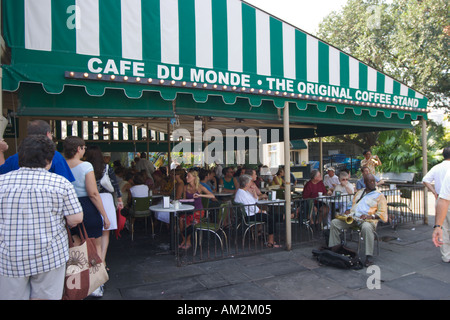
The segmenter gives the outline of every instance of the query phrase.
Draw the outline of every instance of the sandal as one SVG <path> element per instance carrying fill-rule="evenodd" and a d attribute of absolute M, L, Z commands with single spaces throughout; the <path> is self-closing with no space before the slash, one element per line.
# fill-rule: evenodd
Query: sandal
<path fill-rule="evenodd" d="M 275 243 L 276 242 L 272 243 L 267 242 L 266 245 L 267 248 L 281 248 L 282 246 Z"/>

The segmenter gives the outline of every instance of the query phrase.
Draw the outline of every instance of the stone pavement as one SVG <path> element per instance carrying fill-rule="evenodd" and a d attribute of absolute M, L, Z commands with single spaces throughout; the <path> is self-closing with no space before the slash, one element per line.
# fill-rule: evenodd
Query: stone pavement
<path fill-rule="evenodd" d="M 318 248 L 323 244 L 323 240 L 295 246 L 291 251 L 280 249 L 269 249 L 253 256 L 239 256 L 222 260 L 177 267 L 174 256 L 162 250 L 157 250 L 141 237 L 132 242 L 125 235 L 118 240 L 112 237 L 107 259 L 110 270 L 110 279 L 105 286 L 105 292 L 102 300 L 274 300 L 373 300 L 421 300 L 450 299 L 450 264 L 441 262 L 439 249 L 434 247 L 431 238 L 434 216 L 430 216 L 429 226 L 420 222 L 403 224 L 395 231 L 388 226 L 377 229 L 380 237 L 380 255 L 375 257 L 375 265 L 379 267 L 381 281 L 379 289 L 369 289 L 367 283 L 376 284 L 371 279 L 376 275 L 365 268 L 360 270 L 342 270 L 325 266 L 320 266 L 311 253 L 312 249 Z M 356 249 L 356 242 L 349 242 L 349 247 Z"/>

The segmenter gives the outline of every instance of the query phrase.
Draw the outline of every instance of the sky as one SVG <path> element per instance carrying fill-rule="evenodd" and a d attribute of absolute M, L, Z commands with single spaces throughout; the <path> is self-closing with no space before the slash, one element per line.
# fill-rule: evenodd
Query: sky
<path fill-rule="evenodd" d="M 329 14 L 334 11 L 339 11 L 346 4 L 348 0 L 244 0 L 244 1 L 253 5 L 280 19 L 297 27 L 308 33 L 315 35 L 318 30 L 319 23 Z M 443 111 L 439 110 L 439 111 L 434 110 L 428 117 L 441 124 L 443 117 Z M 392 2 L 388 0 L 387 3 Z"/>
<path fill-rule="evenodd" d="M 318 25 L 327 15 L 333 11 L 339 11 L 347 2 L 347 0 L 245 0 L 245 2 L 249 3 L 284 21 L 289 23 L 311 34 L 315 34 L 318 30 Z"/>

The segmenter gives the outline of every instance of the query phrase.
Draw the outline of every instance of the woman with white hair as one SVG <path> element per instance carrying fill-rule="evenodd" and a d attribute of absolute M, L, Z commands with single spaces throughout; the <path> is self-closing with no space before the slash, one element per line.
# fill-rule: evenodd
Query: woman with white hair
<path fill-rule="evenodd" d="M 261 221 L 266 223 L 268 227 L 268 238 L 267 247 L 271 248 L 278 247 L 282 247 L 274 242 L 274 226 L 275 222 L 279 220 L 278 215 L 272 214 L 270 215 L 266 212 L 262 210 L 256 205 L 258 198 L 254 188 L 252 188 L 254 183 L 252 177 L 249 175 L 245 174 L 239 177 L 239 188 L 236 192 L 234 202 L 245 205 L 245 209 L 248 216 L 257 221 Z"/>

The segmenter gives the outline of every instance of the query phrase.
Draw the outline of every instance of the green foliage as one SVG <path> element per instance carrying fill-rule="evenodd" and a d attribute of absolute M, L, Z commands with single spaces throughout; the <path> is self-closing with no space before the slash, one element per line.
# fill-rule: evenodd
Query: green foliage
<path fill-rule="evenodd" d="M 450 29 L 449 0 L 394 0 L 389 5 L 383 0 L 349 0 L 340 12 L 333 12 L 319 26 L 318 37 L 352 55 L 371 66 L 401 81 L 424 94 L 429 98 L 430 106 L 449 108 L 450 94 L 450 83 L 448 72 L 450 68 L 449 57 Z"/>
<path fill-rule="evenodd" d="M 317 36 L 340 49 L 359 59 L 370 66 L 385 73 L 422 93 L 429 98 L 429 106 L 449 110 L 450 90 L 449 69 L 450 17 L 449 13 L 450 5 L 449 0 L 394 0 L 389 3 L 383 0 L 349 0 L 340 12 L 333 12 L 320 24 Z M 340 141 L 354 143 L 365 148 L 372 148 L 373 153 L 379 155 L 383 164 L 380 169 L 385 172 L 402 172 L 409 171 L 421 173 L 422 169 L 422 156 L 421 125 L 413 129 L 370 133 L 363 135 L 349 135 L 338 137 Z M 450 145 L 450 132 L 430 121 L 428 125 L 427 155 L 429 168 L 442 160 L 442 148 Z"/>
<path fill-rule="evenodd" d="M 422 153 L 421 126 L 417 125 L 416 127 L 410 130 L 399 130 L 380 132 L 377 145 L 372 150 L 373 154 L 377 154 L 380 158 L 382 162 L 382 166 L 380 168 L 382 172 L 411 172 L 422 173 Z M 450 145 L 450 141 L 444 139 L 445 131 L 443 127 L 437 125 L 430 121 L 428 126 L 427 141 L 427 149 L 428 169 L 443 160 L 442 153 L 443 148 Z"/>

